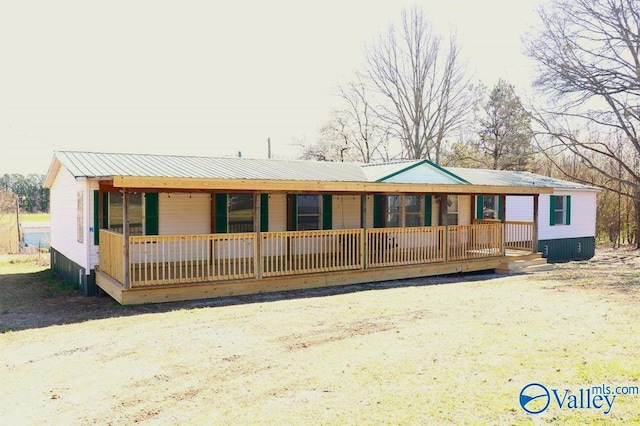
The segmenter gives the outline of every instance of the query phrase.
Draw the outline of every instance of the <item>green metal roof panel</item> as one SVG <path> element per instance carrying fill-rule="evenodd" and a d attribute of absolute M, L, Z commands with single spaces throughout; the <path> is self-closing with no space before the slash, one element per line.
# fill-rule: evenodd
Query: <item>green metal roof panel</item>
<path fill-rule="evenodd" d="M 459 176 L 474 185 L 492 185 L 522 187 L 541 187 L 563 189 L 588 189 L 597 191 L 597 188 L 577 183 L 527 172 L 521 171 L 510 171 L 500 170 L 447 167 L 446 169 Z"/>
<path fill-rule="evenodd" d="M 163 155 L 74 152 L 64 151 L 56 153 L 56 157 L 67 170 L 75 177 L 128 176 L 152 177 L 189 178 L 278 180 L 333 181 L 345 181 L 354 182 L 367 181 L 359 165 L 350 163 L 340 163 L 286 160 L 181 156 Z"/>

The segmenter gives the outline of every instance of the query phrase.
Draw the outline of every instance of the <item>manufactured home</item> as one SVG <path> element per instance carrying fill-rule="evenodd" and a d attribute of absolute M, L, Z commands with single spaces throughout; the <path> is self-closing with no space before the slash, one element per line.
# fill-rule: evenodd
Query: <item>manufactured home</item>
<path fill-rule="evenodd" d="M 483 270 L 510 270 L 512 265 L 528 259 L 536 264 L 543 262 L 541 250 L 551 259 L 560 252 L 559 258 L 586 258 L 593 255 L 596 189 L 527 173 L 444 168 L 425 160 L 370 165 L 300 161 L 80 152 L 56 152 L 44 183 L 51 193 L 51 267 L 63 278 L 78 283 L 86 295 L 101 289 L 123 304 L 184 300 L 339 285 Z"/>

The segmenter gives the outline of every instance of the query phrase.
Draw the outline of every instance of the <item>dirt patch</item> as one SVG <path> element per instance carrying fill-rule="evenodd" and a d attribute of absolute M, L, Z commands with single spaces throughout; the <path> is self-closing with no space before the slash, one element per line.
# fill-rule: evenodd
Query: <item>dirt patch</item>
<path fill-rule="evenodd" d="M 6 332 L 0 335 L 0 384 L 11 391 L 0 394 L 0 424 L 156 424 L 179 423 L 212 424 L 431 424 L 456 423 L 509 424 L 535 421 L 541 423 L 632 423 L 640 417 L 640 396 L 619 396 L 612 411 L 552 409 L 533 418 L 518 406 L 518 393 L 527 383 L 536 382 L 559 388 L 578 385 L 638 385 L 640 381 L 640 339 L 634 326 L 640 319 L 638 266 L 640 258 L 635 251 L 602 251 L 591 261 L 555 265 L 553 271 L 521 276 L 469 275 L 298 292 L 123 308 L 107 297 L 87 298 L 60 286 L 41 267 L 0 276 L 0 284 L 9 298 L 2 296 L 1 320 Z"/>

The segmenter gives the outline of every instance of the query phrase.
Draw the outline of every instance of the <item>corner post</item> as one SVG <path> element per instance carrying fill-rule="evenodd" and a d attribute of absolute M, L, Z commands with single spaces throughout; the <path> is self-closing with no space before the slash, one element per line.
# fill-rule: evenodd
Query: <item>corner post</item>
<path fill-rule="evenodd" d="M 130 276 L 130 248 L 129 241 L 130 237 L 129 216 L 129 191 L 125 188 L 123 188 L 123 278 L 124 280 L 123 285 L 125 289 L 131 289 Z"/>
<path fill-rule="evenodd" d="M 532 253 L 538 253 L 538 244 L 539 212 L 539 194 L 534 194 L 533 199 L 533 214 L 532 239 Z"/>
<path fill-rule="evenodd" d="M 363 270 L 367 269 L 368 250 L 367 231 L 367 211 L 366 207 L 367 201 L 367 194 L 363 193 L 361 196 L 361 225 L 362 231 L 360 245 L 360 263 Z"/>
<path fill-rule="evenodd" d="M 500 199 L 499 206 L 499 217 L 501 218 L 502 230 L 502 237 L 501 239 L 502 243 L 502 247 L 501 249 L 503 258 L 506 254 L 506 194 L 501 194 L 503 195 L 499 195 Z"/>

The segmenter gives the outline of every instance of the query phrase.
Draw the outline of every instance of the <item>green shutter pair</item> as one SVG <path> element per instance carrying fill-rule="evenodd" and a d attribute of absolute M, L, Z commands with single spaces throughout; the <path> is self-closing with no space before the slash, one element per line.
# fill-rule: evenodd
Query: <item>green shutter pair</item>
<path fill-rule="evenodd" d="M 484 219 L 484 195 L 478 195 L 476 199 L 476 219 Z M 502 221 L 503 217 L 503 196 L 498 196 L 497 211 L 497 219 Z"/>
<path fill-rule="evenodd" d="M 145 224 L 145 235 L 159 235 L 159 193 L 144 193 Z M 100 190 L 94 190 L 93 194 L 94 218 L 93 222 L 94 230 L 94 244 L 99 246 L 99 233 L 100 229 L 107 229 L 109 222 L 109 196 L 107 192 L 103 193 L 102 208 L 102 226 L 100 226 L 99 209 L 100 211 Z"/>
<path fill-rule="evenodd" d="M 228 194 L 224 193 L 219 193 L 214 195 L 214 233 L 228 233 Z M 261 232 L 268 232 L 268 218 L 269 220 L 268 205 L 269 199 L 268 194 L 260 194 L 260 227 Z"/>
<path fill-rule="evenodd" d="M 332 229 L 332 200 L 333 196 L 331 194 L 327 194 L 322 196 L 322 229 L 327 230 Z M 290 203 L 289 220 L 288 231 L 297 231 L 297 194 L 290 194 L 288 197 Z"/>
<path fill-rule="evenodd" d="M 571 196 L 564 196 L 565 200 L 565 221 L 564 225 L 571 225 Z M 555 220 L 556 198 L 562 196 L 556 196 L 550 195 L 550 226 L 554 226 L 557 224 Z"/>

